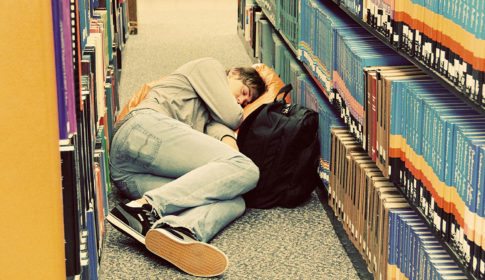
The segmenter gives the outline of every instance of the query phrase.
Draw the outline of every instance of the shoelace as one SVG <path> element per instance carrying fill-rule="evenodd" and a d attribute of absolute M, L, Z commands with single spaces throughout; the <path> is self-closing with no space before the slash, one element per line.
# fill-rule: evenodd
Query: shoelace
<path fill-rule="evenodd" d="M 151 206 L 150 208 L 152 209 L 147 209 L 148 207 L 147 208 L 143 207 L 142 210 L 145 214 L 146 218 L 147 217 L 150 227 L 156 222 L 160 219 L 160 217 L 156 211 Z"/>

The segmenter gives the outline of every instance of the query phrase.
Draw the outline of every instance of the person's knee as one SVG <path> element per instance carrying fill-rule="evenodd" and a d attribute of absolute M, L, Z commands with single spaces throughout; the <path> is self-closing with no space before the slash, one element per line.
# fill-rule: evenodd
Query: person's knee
<path fill-rule="evenodd" d="M 239 178 L 246 183 L 247 188 L 246 191 L 248 191 L 255 187 L 259 179 L 260 173 L 258 166 L 250 159 L 247 157 L 241 154 L 241 155 L 235 158 L 234 161 L 237 167 L 239 168 L 240 174 Z"/>
<path fill-rule="evenodd" d="M 233 200 L 234 202 L 234 211 L 236 212 L 236 216 L 239 217 L 243 215 L 246 209 L 246 205 L 244 199 L 240 196 Z"/>
<path fill-rule="evenodd" d="M 260 171 L 258 167 L 252 160 L 248 159 L 251 162 L 249 163 L 248 164 L 248 173 L 250 174 L 251 180 L 251 184 L 255 186 L 258 182 L 260 175 Z"/>

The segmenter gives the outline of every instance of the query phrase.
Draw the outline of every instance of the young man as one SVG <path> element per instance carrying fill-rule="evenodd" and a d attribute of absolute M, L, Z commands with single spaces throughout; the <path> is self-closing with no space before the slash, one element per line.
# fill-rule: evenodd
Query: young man
<path fill-rule="evenodd" d="M 203 58 L 185 64 L 156 84 L 141 103 L 116 125 L 110 153 L 111 177 L 122 194 L 133 200 L 126 204 L 120 204 L 112 210 L 107 219 L 117 229 L 143 243 L 152 252 L 192 275 L 209 277 L 222 274 L 227 268 L 228 260 L 224 253 L 207 242 L 226 226 L 245 212 L 245 204 L 241 195 L 255 187 L 259 178 L 259 171 L 252 161 L 238 151 L 234 130 L 238 128 L 243 119 L 242 107 L 254 100 L 267 89 L 264 82 L 253 68 L 233 68 L 228 71 L 214 58 Z"/>

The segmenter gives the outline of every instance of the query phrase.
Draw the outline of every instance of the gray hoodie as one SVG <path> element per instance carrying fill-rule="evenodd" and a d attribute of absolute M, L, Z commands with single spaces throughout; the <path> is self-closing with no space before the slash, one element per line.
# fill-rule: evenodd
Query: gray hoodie
<path fill-rule="evenodd" d="M 225 69 L 221 63 L 213 58 L 202 58 L 187 63 L 178 68 L 176 71 L 160 80 L 150 91 L 142 102 L 138 105 L 136 109 L 149 108 L 153 109 L 189 125 L 194 129 L 203 132 L 220 140 L 227 135 L 235 137 L 234 130 L 238 128 L 243 119 L 243 111 L 241 106 L 237 102 L 235 97 L 231 94 Z"/>

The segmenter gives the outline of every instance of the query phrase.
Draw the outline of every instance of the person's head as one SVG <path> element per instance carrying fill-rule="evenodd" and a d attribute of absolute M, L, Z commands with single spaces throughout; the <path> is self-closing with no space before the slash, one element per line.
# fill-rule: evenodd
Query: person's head
<path fill-rule="evenodd" d="M 266 85 L 264 81 L 255 69 L 251 67 L 234 67 L 226 71 L 231 92 L 234 96 L 239 104 L 243 107 L 255 100 L 266 91 Z"/>

